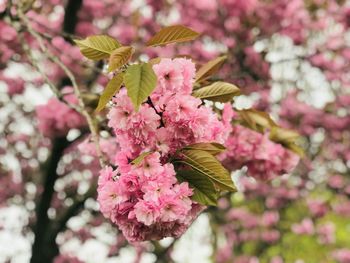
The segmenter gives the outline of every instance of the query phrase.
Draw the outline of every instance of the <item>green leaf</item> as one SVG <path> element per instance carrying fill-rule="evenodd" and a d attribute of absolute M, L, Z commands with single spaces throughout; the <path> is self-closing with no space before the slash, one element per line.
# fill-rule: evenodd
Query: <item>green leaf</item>
<path fill-rule="evenodd" d="M 195 83 L 199 83 L 205 80 L 217 72 L 220 68 L 224 62 L 226 60 L 227 56 L 221 56 L 219 57 L 214 59 L 208 62 L 199 68 L 199 69 L 196 73 L 195 79 Z"/>
<path fill-rule="evenodd" d="M 223 82 L 216 82 L 210 85 L 193 91 L 192 95 L 195 97 L 202 99 L 210 100 L 216 102 L 227 102 L 231 101 L 233 97 L 239 95 L 240 93 L 240 89 L 234 85 L 229 83 Z"/>
<path fill-rule="evenodd" d="M 120 47 L 120 43 L 116 40 L 106 35 L 93 35 L 95 36 L 90 36 L 82 40 L 74 40 L 74 41 L 79 47 L 82 54 L 86 57 L 93 60 L 99 60 L 107 58 L 111 55 L 112 51 Z"/>
<path fill-rule="evenodd" d="M 172 43 L 177 43 L 189 41 L 194 39 L 198 37 L 199 35 L 200 34 L 184 26 L 180 25 L 173 25 L 175 26 L 171 26 L 163 28 L 154 36 L 147 42 L 147 46 L 155 46 L 164 45 Z"/>
<path fill-rule="evenodd" d="M 273 127 L 277 126 L 276 124 L 271 118 L 268 113 L 263 112 L 252 109 L 248 109 L 246 110 L 237 110 L 238 113 L 241 119 L 245 125 L 254 130 L 259 132 L 263 132 L 267 129 L 271 129 Z"/>
<path fill-rule="evenodd" d="M 110 72 L 114 71 L 118 69 L 122 66 L 128 62 L 132 55 L 134 51 L 134 50 L 132 47 L 128 46 L 123 46 L 114 50 L 111 55 L 109 59 L 109 63 L 108 70 Z"/>
<path fill-rule="evenodd" d="M 301 158 L 305 156 L 305 154 L 304 149 L 295 143 L 287 143 L 283 144 L 283 146 L 293 152 L 301 157 Z"/>
<path fill-rule="evenodd" d="M 178 161 L 185 164 L 191 166 L 195 170 L 200 173 L 212 180 L 213 183 L 219 188 L 223 190 L 236 191 L 236 189 L 231 178 L 230 174 L 214 156 L 207 152 L 202 150 L 182 150 L 181 152 L 183 155 L 183 159 Z"/>
<path fill-rule="evenodd" d="M 124 79 L 125 85 L 127 89 L 128 96 L 129 96 L 134 106 L 136 111 L 138 111 L 139 107 L 144 100 L 150 95 L 156 86 L 157 78 L 150 64 L 144 63 L 140 64 L 137 64 L 129 66 L 126 72 Z"/>
<path fill-rule="evenodd" d="M 144 159 L 146 157 L 152 153 L 153 152 L 144 152 L 142 153 L 136 158 L 130 163 L 134 165 L 139 165 Z"/>
<path fill-rule="evenodd" d="M 217 205 L 218 193 L 215 188 L 214 184 L 208 178 L 204 176 L 200 173 L 195 170 L 181 170 L 177 172 L 176 176 L 179 182 L 188 182 L 190 187 L 193 188 L 193 194 L 191 197 L 191 199 L 203 205 L 208 205 L 215 206 Z"/>
<path fill-rule="evenodd" d="M 162 58 L 158 57 L 157 57 L 150 59 L 148 62 L 149 64 L 153 66 L 154 65 L 159 64 Z"/>
<path fill-rule="evenodd" d="M 303 158 L 304 154 L 304 150 L 295 143 L 301 138 L 299 134 L 295 131 L 287 129 L 277 126 L 272 126 L 270 130 L 270 134 L 269 138 L 273 141 L 281 144 L 286 148 L 294 152 Z"/>
<path fill-rule="evenodd" d="M 101 111 L 112 98 L 119 90 L 122 84 L 124 74 L 122 73 L 117 75 L 116 75 L 108 82 L 106 87 L 102 93 L 99 99 L 98 105 L 96 109 L 96 113 L 97 112 Z"/>
<path fill-rule="evenodd" d="M 214 143 L 198 143 L 194 144 L 184 147 L 185 150 L 200 150 L 208 152 L 213 155 L 217 155 L 217 154 L 221 153 L 226 150 L 225 146 L 222 145 L 218 143 L 212 142 Z"/>
<path fill-rule="evenodd" d="M 276 142 L 282 142 L 280 143 L 289 142 L 293 142 L 299 138 L 301 136 L 295 131 L 291 130 L 276 126 L 275 126 L 271 128 L 270 133 L 270 139 Z"/>

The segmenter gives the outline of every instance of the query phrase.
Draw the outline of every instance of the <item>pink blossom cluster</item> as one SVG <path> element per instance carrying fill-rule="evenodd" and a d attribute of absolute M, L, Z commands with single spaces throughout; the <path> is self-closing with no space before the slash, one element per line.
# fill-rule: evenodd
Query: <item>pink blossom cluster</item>
<path fill-rule="evenodd" d="M 343 248 L 345 249 L 339 249 L 333 252 L 332 255 L 335 260 L 340 263 L 350 263 L 350 249 Z"/>
<path fill-rule="evenodd" d="M 167 236 L 179 237 L 196 217 L 203 207 L 194 202 L 190 198 L 193 193 L 187 182 L 179 183 L 176 178 L 176 173 L 174 167 L 169 161 L 169 157 L 174 156 L 176 151 L 187 145 L 200 142 L 224 142 L 227 129 L 210 108 L 201 105 L 201 100 L 191 96 L 195 72 L 195 67 L 191 60 L 180 58 L 176 59 L 162 59 L 160 63 L 153 66 L 158 80 L 156 88 L 146 102 L 141 105 L 139 111 L 136 112 L 124 88 L 113 98 L 114 105 L 108 115 L 108 125 L 114 130 L 116 141 L 122 150 L 115 154 L 114 164 L 117 168 L 113 170 L 110 166 L 101 171 L 98 189 L 98 199 L 102 213 L 118 225 L 128 240 L 133 242 L 156 239 L 160 239 Z M 141 154 L 147 154 L 139 164 L 130 163 Z"/>
<path fill-rule="evenodd" d="M 279 177 L 279 183 L 278 187 L 273 187 L 269 182 L 253 180 L 249 180 L 249 177 L 244 177 L 240 180 L 240 184 L 242 184 L 244 195 L 245 193 L 246 198 L 251 200 L 257 198 L 257 196 L 262 197 L 265 206 L 270 209 L 280 209 L 290 203 L 296 200 L 301 197 L 300 190 L 304 188 L 304 186 L 302 182 L 296 185 L 291 185 L 288 183 L 288 179 Z"/>
<path fill-rule="evenodd" d="M 64 103 L 55 98 L 51 98 L 45 105 L 41 105 L 37 106 L 36 111 L 38 122 L 38 127 L 40 131 L 43 135 L 51 138 L 63 136 L 67 134 L 70 129 L 83 127 L 86 123 L 85 118 L 79 113 L 74 110 Z M 77 104 L 77 98 L 72 94 L 68 94 L 64 96 L 64 100 L 68 102 L 73 104 Z M 67 91 L 71 91 L 70 87 L 64 89 Z"/>
<path fill-rule="evenodd" d="M 299 162 L 299 156 L 288 150 L 282 147 L 282 145 L 275 143 L 269 139 L 268 134 L 262 134 L 244 127 L 240 125 L 236 125 L 225 144 L 227 150 L 221 157 L 224 161 L 225 165 L 232 169 L 236 169 L 245 165 L 248 167 L 248 175 L 258 179 L 268 180 L 292 171 Z"/>
<path fill-rule="evenodd" d="M 114 139 L 115 138 L 101 138 L 99 139 L 99 143 L 101 150 L 101 152 L 111 161 L 113 160 L 116 152 L 120 150 Z M 98 157 L 96 146 L 91 137 L 89 136 L 83 141 L 79 143 L 78 148 L 79 151 L 84 154 L 95 157 Z"/>
<path fill-rule="evenodd" d="M 177 183 L 175 172 L 173 165 L 169 163 L 161 164 L 160 158 L 160 154 L 156 152 L 146 157 L 140 165 L 125 164 L 115 172 L 110 166 L 101 171 L 99 179 L 98 192 L 98 198 L 101 212 L 113 222 L 117 224 L 124 235 L 131 242 L 158 239 L 168 236 L 179 237 L 196 217 L 201 208 L 200 206 L 192 202 L 190 198 L 192 192 L 187 183 Z"/>
<path fill-rule="evenodd" d="M 115 107 L 112 108 L 108 116 L 109 121 L 108 125 L 113 129 L 116 135 L 117 141 L 122 149 L 128 149 L 130 159 L 136 157 L 143 151 L 160 151 L 162 156 L 174 153 L 177 150 L 186 145 L 201 142 L 214 142 L 224 143 L 226 132 L 226 128 L 216 115 L 210 108 L 202 106 L 201 100 L 191 96 L 193 80 L 195 73 L 195 65 L 188 59 L 179 58 L 174 60 L 168 59 L 164 59 L 158 64 L 153 66 L 158 79 L 157 87 L 147 102 L 141 106 L 139 112 L 135 112 L 133 106 L 124 88 L 114 99 Z"/>
<path fill-rule="evenodd" d="M 21 94 L 23 93 L 25 88 L 25 84 L 24 80 L 20 78 L 16 78 L 4 76 L 4 74 L 0 74 L 0 81 L 2 81 L 6 83 L 7 87 L 7 93 L 11 96 L 15 95 L 16 94 Z"/>
<path fill-rule="evenodd" d="M 259 218 L 260 215 L 255 214 L 242 207 L 235 208 L 229 210 L 225 218 L 232 224 L 232 228 L 236 229 L 243 228 L 239 232 L 235 233 L 235 237 L 233 237 L 234 242 L 245 242 L 257 240 L 261 240 L 268 243 L 273 243 L 279 240 L 281 234 L 275 228 L 279 221 L 279 213 L 276 211 L 267 211 Z"/>
<path fill-rule="evenodd" d="M 5 64 L 13 55 L 18 48 L 17 34 L 16 30 L 8 24 L 2 20 L 0 22 L 0 48 L 1 52 L 0 57 L 0 64 L 4 63 Z M 15 49 L 13 46 L 17 46 Z M 0 8 L 1 10 L 1 5 Z"/>
<path fill-rule="evenodd" d="M 313 221 L 309 218 L 304 218 L 300 223 L 294 224 L 292 226 L 292 231 L 297 234 L 299 235 L 303 234 L 306 235 L 310 235 L 314 234 L 315 230 Z"/>
<path fill-rule="evenodd" d="M 318 238 L 319 243 L 324 244 L 330 244 L 335 243 L 336 238 L 335 235 L 335 226 L 332 222 L 328 222 L 324 224 L 318 226 L 317 230 Z"/>

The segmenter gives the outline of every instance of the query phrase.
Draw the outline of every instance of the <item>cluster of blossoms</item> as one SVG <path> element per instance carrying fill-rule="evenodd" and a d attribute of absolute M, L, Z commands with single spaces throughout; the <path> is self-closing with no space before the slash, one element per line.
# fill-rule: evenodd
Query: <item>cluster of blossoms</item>
<path fill-rule="evenodd" d="M 25 83 L 23 79 L 19 78 L 13 78 L 7 77 L 3 74 L 0 74 L 0 81 L 1 81 L 7 84 L 7 91 L 8 95 L 12 96 L 16 94 L 22 94 L 25 88 Z"/>
<path fill-rule="evenodd" d="M 284 184 L 271 186 L 261 182 L 247 189 L 244 196 L 249 200 L 242 205 L 248 206 L 262 194 L 264 202 L 260 206 L 266 208 L 280 208 L 284 203 L 288 205 L 287 211 L 295 208 L 291 203 L 297 203 L 315 189 L 317 197 L 322 199 L 323 195 L 332 195 L 332 201 L 328 205 L 312 203 L 309 208 L 312 215 L 320 216 L 334 213 L 341 217 L 350 217 L 350 211 L 348 170 L 333 170 L 342 160 L 344 168 L 350 158 L 349 135 L 349 95 L 343 95 L 349 86 L 348 71 L 349 46 L 345 42 L 350 25 L 350 10 L 347 1 L 329 0 L 284 0 L 268 1 L 246 0 L 158 1 L 150 0 L 139 9 L 129 1 L 108 1 L 89 0 L 79 1 L 37 0 L 34 8 L 26 13 L 35 30 L 45 36 L 50 36 L 46 47 L 61 60 L 77 76 L 82 87 L 91 90 L 96 84 L 105 85 L 104 76 L 97 76 L 83 64 L 76 46 L 71 45 L 69 38 L 56 37 L 59 32 L 66 32 L 81 37 L 93 34 L 107 33 L 126 45 L 138 39 L 146 39 L 159 27 L 158 22 L 170 23 L 167 19 L 169 12 L 175 10 L 179 18 L 173 23 L 183 23 L 204 34 L 209 41 L 220 40 L 219 48 L 208 48 L 199 41 L 190 46 L 184 45 L 159 49 L 148 49 L 152 58 L 160 54 L 173 57 L 175 49 L 177 54 L 190 54 L 197 62 L 206 61 L 223 51 L 221 46 L 226 46 L 229 50 L 228 63 L 221 69 L 220 74 L 225 79 L 231 78 L 237 85 L 244 87 L 245 93 L 253 90 L 260 94 L 259 109 L 269 109 L 271 102 L 269 95 L 270 84 L 275 82 L 268 73 L 275 70 L 269 67 L 275 64 L 264 51 L 254 51 L 260 41 L 268 42 L 281 34 L 291 37 L 298 48 L 302 48 L 308 56 L 297 58 L 300 63 L 309 62 L 323 72 L 333 88 L 338 99 L 342 101 L 343 105 L 329 105 L 323 109 L 317 109 L 300 101 L 299 92 L 294 93 L 292 101 L 289 97 L 284 96 L 279 114 L 284 126 L 298 129 L 298 132 L 306 136 L 310 144 L 306 145 L 313 154 L 307 169 L 322 168 L 329 177 L 322 183 L 314 175 L 302 182 L 301 186 L 285 189 Z M 18 29 L 10 24 L 4 11 L 9 1 L 0 2 L 0 39 L 0 69 L 5 69 L 15 63 L 26 65 L 30 64 L 20 45 Z M 16 157 L 20 161 L 22 178 L 21 187 L 14 187 L 13 173 L 1 178 L 3 188 L 7 194 L 3 195 L 10 203 L 14 196 L 23 194 L 25 201 L 29 196 L 24 189 L 25 183 L 32 174 L 39 175 L 38 169 L 46 166 L 32 166 L 34 158 L 26 154 L 17 153 Z M 231 242 L 226 251 L 240 250 L 234 254 L 234 262 L 257 262 L 276 248 L 259 243 L 254 259 L 239 255 L 251 249 L 249 242 L 243 242 L 249 249 L 240 249 L 243 243 Z M 40 123 L 52 119 L 55 128 L 49 136 L 62 135 L 76 125 L 61 125 L 77 112 L 67 110 L 68 114 L 56 119 L 56 111 L 51 110 L 52 118 L 46 113 Z M 60 88 L 66 77 L 57 65 L 40 56 L 40 64 L 49 77 Z M 22 82 L 19 76 L 15 78 L 7 78 L 2 74 L 0 80 L 7 83 L 7 92 L 11 96 L 22 92 L 28 81 Z M 350 262 L 350 250 L 342 247 L 338 236 L 335 247 L 334 257 L 337 262 Z M 25 40 L 36 54 L 41 54 L 37 40 L 25 31 Z M 116 150 L 108 149 L 111 145 L 100 140 L 102 151 L 113 160 Z M 78 171 L 86 168 L 82 163 L 78 166 L 74 163 L 66 171 Z M 315 147 L 312 141 L 321 134 L 324 139 L 322 145 Z M 291 89 L 304 89 L 304 85 L 298 81 L 292 84 Z M 95 155 L 95 146 L 87 141 L 90 147 L 85 153 Z M 36 157 L 38 148 L 28 143 L 28 148 Z M 5 123 L 21 121 L 16 115 L 12 115 Z M 336 231 L 344 233 L 342 225 L 336 221 Z M 286 248 L 281 255 L 291 248 L 280 241 L 280 248 Z M 281 225 L 290 224 L 294 219 L 287 218 Z M 8 108 L 2 102 L 0 107 L 3 114 Z M 282 227 L 280 236 L 291 234 Z M 1 144 L 1 155 L 9 151 Z M 300 171 L 298 177 L 307 176 L 305 171 Z M 67 207 L 61 199 L 61 204 L 60 211 Z M 16 98 L 6 105 L 12 105 L 18 102 Z M 54 131 L 59 127 L 63 127 L 62 133 Z M 230 167 L 240 162 L 228 162 Z M 271 262 L 283 262 L 282 257 Z M 316 260 L 305 257 L 304 262 Z M 32 118 L 25 110 L 25 118 Z M 293 247 L 303 238 L 299 236 Z M 286 262 L 297 261 L 286 257 Z M 305 221 L 297 218 L 298 225 Z M 293 214 L 301 213 L 297 207 Z M 329 249 L 316 249 L 319 253 Z M 16 24 L 20 23 L 13 12 Z M 51 130 L 48 124 L 43 131 Z M 71 9 L 76 9 L 76 14 L 72 14 Z M 21 132 L 19 128 L 12 133 Z M 303 187 L 307 184 L 315 187 Z M 313 218 L 309 215 L 303 215 L 307 218 Z M 141 10 L 146 6 L 147 12 Z M 316 34 L 317 41 L 312 40 Z M 280 220 L 286 217 L 281 214 Z M 252 135 L 262 136 L 253 132 Z M 311 50 L 307 47 L 311 44 Z"/>
<path fill-rule="evenodd" d="M 179 58 L 174 60 L 168 59 L 162 59 L 160 63 L 153 66 L 158 79 L 156 89 L 136 113 L 124 87 L 113 99 L 114 105 L 108 115 L 108 124 L 114 131 L 116 140 L 121 149 L 115 156 L 114 163 L 117 167 L 114 171 L 110 166 L 100 172 L 98 188 L 98 199 L 102 213 L 118 226 L 129 241 L 139 241 L 155 239 L 160 239 L 167 236 L 179 237 L 196 217 L 203 207 L 190 199 L 193 192 L 187 182 L 179 183 L 176 178 L 176 172 L 169 159 L 176 154 L 176 151 L 190 144 L 202 142 L 219 142 L 223 143 L 228 132 L 225 125 L 217 117 L 211 109 L 201 105 L 201 100 L 191 96 L 195 72 L 195 66 L 190 60 Z M 141 153 L 146 155 L 140 163 L 132 163 Z"/>
<path fill-rule="evenodd" d="M 228 139 L 226 140 L 225 145 L 227 149 L 221 156 L 221 158 L 226 166 L 232 170 L 237 169 L 245 165 L 248 169 L 247 173 L 248 175 L 257 179 L 266 180 L 272 179 L 280 175 L 291 172 L 299 162 L 299 156 L 291 151 L 286 149 L 281 145 L 270 140 L 268 133 L 262 134 L 240 125 L 235 125 L 232 130 Z M 234 112 L 228 113 L 232 109 L 225 107 L 223 116 L 225 121 L 229 121 L 226 119 L 234 116 Z"/>
<path fill-rule="evenodd" d="M 56 98 L 51 98 L 45 105 L 41 105 L 37 106 L 36 111 L 37 117 L 39 122 L 38 127 L 43 135 L 51 138 L 63 136 L 67 134 L 70 129 L 83 127 L 86 123 L 85 119 L 82 115 L 71 108 L 63 102 L 60 101 Z M 64 92 L 70 92 L 69 94 L 65 95 L 63 99 L 67 102 L 73 104 L 77 104 L 77 99 L 75 95 L 71 93 L 72 91 L 71 87 L 66 87 Z"/>

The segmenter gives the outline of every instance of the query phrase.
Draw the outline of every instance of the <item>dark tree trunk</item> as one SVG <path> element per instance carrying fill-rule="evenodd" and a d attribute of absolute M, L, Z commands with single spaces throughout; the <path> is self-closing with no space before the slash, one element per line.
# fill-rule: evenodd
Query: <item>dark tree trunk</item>
<path fill-rule="evenodd" d="M 64 138 L 58 138 L 53 141 L 53 143 L 51 155 L 47 162 L 47 166 L 45 167 L 45 171 L 43 181 L 43 190 L 36 208 L 36 224 L 34 228 L 35 239 L 32 248 L 32 254 L 31 263 L 47 262 L 51 262 L 58 252 L 58 249 L 55 243 L 55 240 L 47 240 L 48 228 L 49 225 L 48 210 L 50 207 L 52 199 L 54 192 L 54 185 L 58 177 L 57 172 L 57 167 L 63 153 L 68 144 L 67 140 Z"/>
<path fill-rule="evenodd" d="M 52 262 L 59 252 L 59 250 L 55 240 L 57 235 L 50 235 L 50 221 L 48 217 L 48 213 L 54 193 L 54 185 L 57 179 L 57 166 L 62 156 L 65 149 L 69 143 L 65 138 L 58 138 L 53 141 L 53 145 L 51 155 L 47 163 L 47 168 L 46 166 L 43 181 L 43 191 L 38 202 L 36 210 L 36 224 L 34 228 L 34 242 L 32 246 L 32 255 L 30 263 L 48 263 Z M 76 25 L 78 21 L 77 13 L 81 7 L 83 0 L 69 0 L 66 5 L 62 31 L 69 34 L 74 34 Z M 62 78 L 60 85 L 64 86 L 66 80 Z"/>

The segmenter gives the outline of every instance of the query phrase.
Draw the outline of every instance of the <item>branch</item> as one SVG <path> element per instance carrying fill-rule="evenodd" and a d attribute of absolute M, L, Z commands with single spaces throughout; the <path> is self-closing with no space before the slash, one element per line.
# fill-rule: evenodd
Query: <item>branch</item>
<path fill-rule="evenodd" d="M 165 247 L 165 248 L 160 245 L 158 241 L 156 241 L 152 242 L 155 248 L 154 253 L 155 254 L 157 258 L 157 262 L 161 263 L 165 263 L 174 262 L 171 259 L 169 254 L 170 252 L 173 248 L 177 240 L 178 239 L 173 239 L 169 246 Z"/>
<path fill-rule="evenodd" d="M 156 114 L 160 116 L 160 127 L 165 127 L 165 126 L 162 116 L 163 116 L 163 112 L 158 112 L 151 99 L 150 96 L 149 96 L 146 102 L 148 104 L 153 108 Z"/>
<path fill-rule="evenodd" d="M 47 213 L 51 203 L 54 191 L 54 185 L 58 177 L 56 170 L 60 159 L 65 149 L 70 143 L 64 138 L 56 138 L 53 142 L 52 152 L 50 157 L 47 162 L 47 167 L 45 175 L 44 174 L 43 192 L 41 195 L 40 200 L 36 209 L 36 224 L 34 228 L 34 232 L 35 238 L 32 249 L 32 255 L 31 262 L 40 262 L 42 255 L 50 253 L 49 251 L 43 252 L 42 244 L 45 243 L 46 237 L 46 228 L 49 222 L 48 213 Z"/>
<path fill-rule="evenodd" d="M 21 33 L 19 33 L 19 39 L 21 43 L 23 49 L 27 55 L 32 66 L 41 74 L 45 81 L 49 86 L 51 90 L 59 100 L 64 102 L 66 103 L 68 102 L 64 101 L 62 93 L 59 90 L 55 85 L 48 77 L 44 71 L 42 69 L 39 64 L 39 62 L 35 57 L 32 52 L 32 51 L 27 43 L 24 38 L 23 34 Z"/>
<path fill-rule="evenodd" d="M 42 38 L 32 27 L 29 20 L 25 15 L 21 9 L 19 9 L 18 14 L 19 18 L 23 21 L 26 26 L 29 33 L 37 40 L 40 47 L 43 52 L 50 60 L 58 65 L 65 73 L 70 80 L 72 84 L 75 94 L 78 100 L 79 106 L 73 108 L 82 114 L 86 119 L 89 126 L 99 159 L 101 167 L 105 167 L 106 163 L 100 147 L 99 140 L 99 136 L 97 128 L 91 116 L 87 110 L 81 93 L 75 78 L 72 72 L 68 69 L 66 65 L 61 62 L 56 56 L 52 55 L 50 51 L 46 47 Z"/>
<path fill-rule="evenodd" d="M 49 239 L 55 239 L 58 234 L 64 230 L 69 219 L 76 215 L 84 205 L 85 201 L 89 198 L 94 196 L 96 192 L 96 182 L 93 182 L 87 192 L 84 195 L 76 197 L 72 205 L 66 209 L 66 210 L 62 215 L 61 217 L 57 219 L 57 220 L 52 228 Z"/>
<path fill-rule="evenodd" d="M 63 24 L 63 33 L 70 35 L 74 34 L 76 25 L 78 21 L 78 17 L 77 14 L 82 4 L 82 0 L 75 0 L 73 1 L 69 1 L 65 9 L 66 10 L 65 12 Z M 71 37 L 69 36 L 69 38 L 65 39 L 71 41 Z"/>

